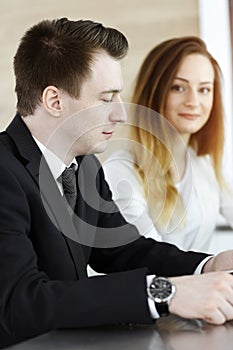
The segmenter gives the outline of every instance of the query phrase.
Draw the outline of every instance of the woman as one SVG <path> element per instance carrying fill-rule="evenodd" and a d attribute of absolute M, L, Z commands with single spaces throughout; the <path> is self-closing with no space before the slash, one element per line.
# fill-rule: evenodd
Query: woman
<path fill-rule="evenodd" d="M 233 198 L 226 186 L 221 172 L 224 134 L 223 107 L 221 91 L 221 73 L 219 65 L 208 51 L 204 42 L 198 37 L 189 36 L 168 40 L 158 45 L 146 57 L 139 71 L 132 99 L 132 103 L 143 107 L 135 107 L 130 130 L 131 149 L 113 154 L 104 164 L 104 169 L 115 200 L 126 219 L 137 226 L 142 235 L 173 243 L 185 250 L 208 250 L 216 223 L 220 212 L 225 216 L 229 224 L 233 226 Z M 126 180 L 119 183 L 119 179 Z"/>

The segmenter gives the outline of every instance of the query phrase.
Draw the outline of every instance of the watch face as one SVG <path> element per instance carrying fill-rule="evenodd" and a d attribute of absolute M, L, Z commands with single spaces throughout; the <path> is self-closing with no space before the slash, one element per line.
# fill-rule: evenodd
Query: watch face
<path fill-rule="evenodd" d="M 161 277 L 156 277 L 158 278 L 154 278 L 149 288 L 149 294 L 150 296 L 155 302 L 160 303 L 169 301 L 173 295 L 174 291 L 174 287 L 168 279 Z"/>

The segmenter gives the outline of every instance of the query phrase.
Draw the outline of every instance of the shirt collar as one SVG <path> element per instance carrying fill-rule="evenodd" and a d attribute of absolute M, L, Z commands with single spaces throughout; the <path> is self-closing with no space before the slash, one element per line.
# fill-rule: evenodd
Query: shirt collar
<path fill-rule="evenodd" d="M 67 166 L 57 155 L 50 150 L 43 144 L 37 139 L 33 136 L 33 137 L 35 141 L 42 153 L 48 165 L 55 180 L 57 181 Z M 74 158 L 72 162 L 71 162 L 69 166 L 73 163 L 75 164 L 78 169 L 78 165 L 76 159 Z"/>

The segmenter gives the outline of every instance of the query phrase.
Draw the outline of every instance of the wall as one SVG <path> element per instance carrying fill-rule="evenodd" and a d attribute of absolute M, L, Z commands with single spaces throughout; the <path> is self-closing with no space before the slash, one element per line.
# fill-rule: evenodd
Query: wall
<path fill-rule="evenodd" d="M 0 0 L 0 37 L 1 47 L 0 70 L 0 130 L 4 129 L 14 114 L 16 101 L 14 91 L 14 79 L 12 65 L 14 55 L 21 37 L 28 28 L 35 23 L 43 19 L 62 17 L 66 16 L 72 19 L 84 18 L 88 18 L 102 22 L 106 25 L 116 27 L 125 33 L 129 40 L 131 49 L 130 52 L 123 65 L 123 71 L 125 82 L 125 88 L 122 95 L 126 102 L 129 98 L 131 89 L 135 75 L 142 60 L 146 54 L 154 45 L 163 40 L 175 36 L 180 36 L 188 34 L 198 35 L 198 0 L 113 0 L 109 1 L 105 0 L 67 0 L 63 2 L 55 0 L 42 0 L 35 2 L 28 0 Z"/>

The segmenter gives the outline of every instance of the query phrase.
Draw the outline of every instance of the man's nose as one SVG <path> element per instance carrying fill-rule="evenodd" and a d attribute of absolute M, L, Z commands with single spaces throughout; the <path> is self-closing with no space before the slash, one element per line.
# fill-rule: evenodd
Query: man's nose
<path fill-rule="evenodd" d="M 113 103 L 112 106 L 112 110 L 110 116 L 110 121 L 112 122 L 119 123 L 123 123 L 127 121 L 127 113 L 123 102 L 121 98 L 122 97 L 118 97 L 118 101 Z"/>

